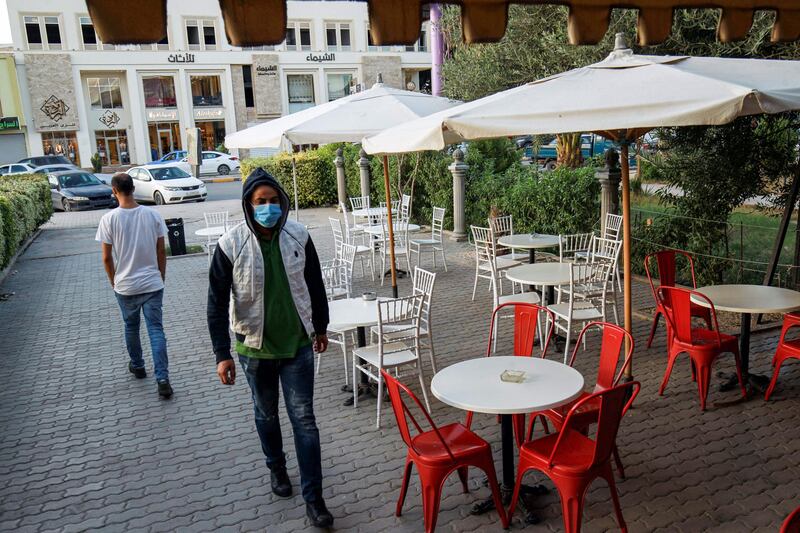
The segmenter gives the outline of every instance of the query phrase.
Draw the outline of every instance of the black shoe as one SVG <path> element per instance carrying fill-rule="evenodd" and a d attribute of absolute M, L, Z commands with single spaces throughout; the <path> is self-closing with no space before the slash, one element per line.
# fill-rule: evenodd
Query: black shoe
<path fill-rule="evenodd" d="M 292 488 L 291 483 L 285 468 L 276 468 L 270 472 L 271 482 L 271 487 L 274 494 L 280 497 L 288 497 L 292 495 Z"/>
<path fill-rule="evenodd" d="M 326 507 L 323 499 L 320 498 L 315 501 L 306 503 L 306 513 L 313 526 L 320 528 L 326 528 L 332 526 L 333 522 L 333 517 Z"/>
<path fill-rule="evenodd" d="M 159 380 L 157 383 L 159 396 L 160 396 L 166 399 L 170 398 L 173 394 L 173 390 L 168 380 Z"/>
<path fill-rule="evenodd" d="M 128 368 L 129 372 L 133 374 L 138 379 L 143 379 L 147 376 L 145 367 L 134 367 L 132 362 L 129 362 Z"/>

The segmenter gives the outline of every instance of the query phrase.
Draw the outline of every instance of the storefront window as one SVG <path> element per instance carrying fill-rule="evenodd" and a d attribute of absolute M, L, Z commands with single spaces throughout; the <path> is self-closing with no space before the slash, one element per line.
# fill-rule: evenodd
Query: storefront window
<path fill-rule="evenodd" d="M 217 146 L 224 143 L 225 135 L 225 125 L 224 121 L 207 121 L 203 122 L 196 122 L 196 126 L 200 131 L 201 141 L 203 150 L 216 150 Z"/>
<path fill-rule="evenodd" d="M 145 106 L 149 108 L 154 107 L 176 107 L 176 98 L 173 77 L 162 76 L 158 77 L 143 78 L 143 89 L 145 101 Z"/>
<path fill-rule="evenodd" d="M 76 132 L 47 132 L 42 134 L 42 139 L 44 155 L 57 155 L 64 156 L 70 159 L 75 165 L 80 166 L 80 161 Z"/>
<path fill-rule="evenodd" d="M 156 160 L 169 153 L 176 150 L 181 150 L 181 145 L 180 126 L 178 122 L 161 122 L 159 123 L 152 123 L 148 124 L 148 129 L 150 144 L 150 160 Z"/>
<path fill-rule="evenodd" d="M 194 107 L 213 106 L 221 106 L 222 102 L 221 85 L 219 76 L 191 76 L 191 87 Z"/>
<path fill-rule="evenodd" d="M 351 88 L 353 76 L 349 73 L 328 73 L 327 76 L 328 101 L 332 101 L 351 94 Z"/>
<path fill-rule="evenodd" d="M 130 163 L 130 156 L 128 151 L 127 134 L 125 130 L 99 130 L 94 132 L 96 143 L 96 153 L 98 153 L 103 161 L 104 165 L 124 165 Z"/>
<path fill-rule="evenodd" d="M 87 78 L 87 83 L 92 109 L 106 109 L 123 108 L 120 89 L 120 78 Z"/>
<path fill-rule="evenodd" d="M 287 76 L 288 99 L 288 113 L 292 113 L 315 106 L 313 75 L 309 74 Z"/>

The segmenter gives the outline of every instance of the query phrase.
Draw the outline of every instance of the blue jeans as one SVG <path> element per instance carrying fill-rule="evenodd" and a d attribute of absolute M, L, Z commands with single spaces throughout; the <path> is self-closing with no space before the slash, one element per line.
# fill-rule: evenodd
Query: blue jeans
<path fill-rule="evenodd" d="M 163 331 L 162 312 L 163 289 L 158 291 L 134 295 L 122 295 L 115 293 L 121 310 L 125 328 L 125 337 L 127 348 L 133 368 L 144 368 L 140 335 L 140 310 L 144 315 L 147 330 L 150 341 L 154 365 L 154 371 L 157 380 L 169 380 L 166 339 Z"/>
<path fill-rule="evenodd" d="M 239 359 L 252 392 L 256 427 L 269 470 L 285 467 L 286 461 L 283 449 L 281 430 L 278 417 L 279 381 L 283 391 L 284 399 L 293 430 L 295 447 L 301 478 L 302 496 L 307 503 L 320 499 L 322 495 L 322 479 L 320 441 L 313 410 L 314 358 L 312 346 L 300 348 L 294 358 L 273 360 L 251 358 L 240 355 Z"/>

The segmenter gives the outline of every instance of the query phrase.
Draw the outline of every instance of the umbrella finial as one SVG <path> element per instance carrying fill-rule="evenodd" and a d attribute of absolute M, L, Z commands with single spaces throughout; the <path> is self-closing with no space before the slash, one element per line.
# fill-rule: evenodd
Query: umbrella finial
<path fill-rule="evenodd" d="M 623 32 L 615 33 L 615 42 L 614 51 L 618 51 L 630 49 L 627 43 L 625 34 Z"/>

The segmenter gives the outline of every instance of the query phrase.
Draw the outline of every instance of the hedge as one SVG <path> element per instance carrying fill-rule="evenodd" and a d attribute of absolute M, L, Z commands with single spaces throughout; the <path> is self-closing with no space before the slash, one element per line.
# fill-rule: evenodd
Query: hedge
<path fill-rule="evenodd" d="M 17 251 L 20 244 L 34 232 L 40 225 L 48 220 L 53 213 L 50 187 L 45 176 L 38 174 L 28 174 L 0 178 L 0 268 L 4 268 Z"/>
<path fill-rule="evenodd" d="M 335 204 L 337 200 L 335 169 L 332 159 L 328 160 L 317 151 L 309 151 L 295 154 L 298 192 L 298 203 L 300 208 L 321 206 Z M 241 165 L 242 180 L 246 181 L 248 175 L 257 168 L 262 168 L 271 174 L 279 181 L 290 197 L 290 203 L 293 203 L 292 154 L 281 153 L 270 157 L 250 158 L 242 160 Z"/>

